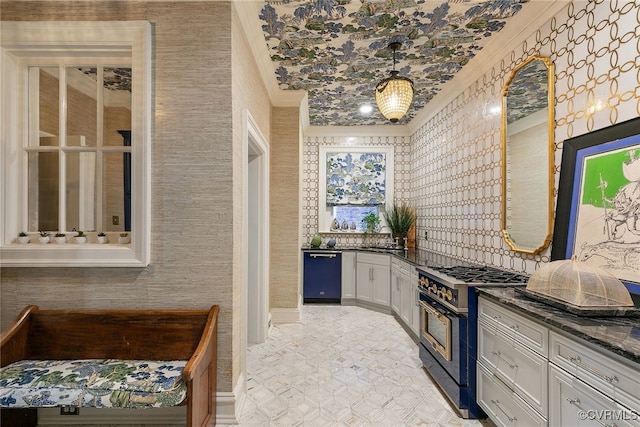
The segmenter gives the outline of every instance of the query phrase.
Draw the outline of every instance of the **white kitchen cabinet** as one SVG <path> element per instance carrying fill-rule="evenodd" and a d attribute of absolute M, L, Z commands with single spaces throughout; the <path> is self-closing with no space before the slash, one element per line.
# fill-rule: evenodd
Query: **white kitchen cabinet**
<path fill-rule="evenodd" d="M 536 322 L 480 296 L 478 308 L 478 362 L 479 404 L 497 425 L 513 425 L 514 420 L 519 420 L 517 425 L 545 425 L 548 418 L 548 329 L 544 324 Z"/>
<path fill-rule="evenodd" d="M 390 270 L 389 266 L 374 265 L 372 268 L 373 272 L 372 276 L 373 280 L 373 290 L 372 301 L 377 304 L 388 307 L 390 306 Z"/>
<path fill-rule="evenodd" d="M 414 303 L 413 287 L 411 281 L 411 277 L 408 271 L 405 270 L 401 276 L 400 284 L 401 292 L 401 296 L 400 317 L 409 328 L 413 321 L 413 301 Z M 409 263 L 406 264 L 407 270 L 409 267 Z"/>
<path fill-rule="evenodd" d="M 378 254 L 359 252 L 357 256 L 356 281 L 356 301 L 372 304 L 374 308 L 384 309 L 382 311 L 388 311 L 390 307 L 391 288 L 390 261 L 390 256 L 386 254 Z"/>
<path fill-rule="evenodd" d="M 392 283 L 391 290 L 391 305 L 392 309 L 397 315 L 399 321 L 403 323 L 407 330 L 412 331 L 417 338 L 419 329 L 419 307 L 417 303 L 418 296 L 417 291 L 418 275 L 413 266 L 409 263 L 396 258 L 392 258 L 391 263 L 392 267 L 391 272 Z"/>
<path fill-rule="evenodd" d="M 391 308 L 394 313 L 400 315 L 401 299 L 401 283 L 402 277 L 401 272 L 397 265 L 398 261 L 392 258 L 391 279 Z"/>
<path fill-rule="evenodd" d="M 342 273 L 341 277 L 342 287 L 342 295 L 341 300 L 342 304 L 354 304 L 356 296 L 356 252 L 344 251 L 342 254 Z"/>
<path fill-rule="evenodd" d="M 542 427 L 547 426 L 547 420 L 539 413 L 523 400 L 501 381 L 494 376 L 490 369 L 478 362 L 478 377 L 477 400 L 479 404 L 484 410 L 492 421 L 498 426 L 502 427 L 513 426 L 533 426 Z"/>
<path fill-rule="evenodd" d="M 419 278 L 417 272 L 414 273 L 416 274 L 412 274 L 412 288 L 413 296 L 412 319 L 411 330 L 413 331 L 416 337 L 419 337 L 420 325 L 420 312 L 419 297 L 418 282 Z"/>
<path fill-rule="evenodd" d="M 521 425 L 589 427 L 597 425 L 615 427 L 629 426 L 640 427 L 640 364 L 620 356 L 604 348 L 577 337 L 535 318 L 524 316 L 503 305 L 480 295 L 478 306 L 478 360 L 477 364 L 478 402 L 496 425 L 503 426 Z"/>
<path fill-rule="evenodd" d="M 550 351 L 549 358 L 551 362 L 604 394 L 630 408 L 635 408 L 640 412 L 640 364 L 634 363 L 609 352 L 596 347 L 589 343 L 551 330 L 550 337 Z"/>
<path fill-rule="evenodd" d="M 487 367 L 490 371 L 542 415 L 548 414 L 547 403 L 548 360 L 527 348 L 515 340 L 510 339 L 501 332 L 500 328 L 493 325 L 487 324 L 486 320 L 481 318 L 479 322 L 478 335 L 479 339 L 478 352 L 478 361 Z"/>
<path fill-rule="evenodd" d="M 561 426 L 588 427 L 597 425 L 623 427 L 640 426 L 640 415 L 602 393 L 555 365 L 551 364 L 550 371 L 550 388 L 549 392 L 550 408 L 549 426 Z"/>

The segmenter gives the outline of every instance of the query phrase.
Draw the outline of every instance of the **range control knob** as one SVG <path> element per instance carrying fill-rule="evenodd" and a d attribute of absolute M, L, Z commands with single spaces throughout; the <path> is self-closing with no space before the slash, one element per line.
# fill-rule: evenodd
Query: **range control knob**
<path fill-rule="evenodd" d="M 432 293 L 436 294 L 438 291 L 437 285 L 435 283 L 431 282 L 430 284 L 429 291 Z"/>
<path fill-rule="evenodd" d="M 445 295 L 446 299 L 450 301 L 453 297 L 452 292 L 450 289 L 446 291 Z"/>

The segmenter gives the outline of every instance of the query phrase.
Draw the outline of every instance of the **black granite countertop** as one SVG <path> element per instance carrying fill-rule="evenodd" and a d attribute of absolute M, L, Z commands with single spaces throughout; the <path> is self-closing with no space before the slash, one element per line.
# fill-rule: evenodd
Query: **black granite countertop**
<path fill-rule="evenodd" d="M 336 251 L 340 252 L 351 251 L 366 252 L 388 254 L 407 262 L 417 267 L 432 266 L 436 265 L 440 266 L 445 265 L 466 265 L 470 263 L 454 258 L 450 256 L 439 254 L 425 250 L 410 248 L 408 250 L 362 247 L 337 247 L 329 248 L 323 245 L 321 248 L 312 248 L 309 246 L 302 247 L 302 251 L 308 252 L 313 251 Z"/>
<path fill-rule="evenodd" d="M 529 298 L 518 292 L 512 287 L 483 287 L 477 289 L 479 294 L 502 303 L 508 306 L 542 321 L 572 335 L 602 347 L 627 359 L 640 363 L 640 317 L 585 317 L 576 315 L 536 300 Z"/>

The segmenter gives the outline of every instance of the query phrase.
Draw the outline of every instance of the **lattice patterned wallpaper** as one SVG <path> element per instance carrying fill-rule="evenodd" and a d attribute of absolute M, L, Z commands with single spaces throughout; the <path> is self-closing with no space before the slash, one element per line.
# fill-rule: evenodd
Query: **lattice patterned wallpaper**
<path fill-rule="evenodd" d="M 418 207 L 418 244 L 420 248 L 521 272 L 532 273 L 540 262 L 549 262 L 550 249 L 537 256 L 516 253 L 510 250 L 501 238 L 500 133 L 500 114 L 496 112 L 501 102 L 501 88 L 513 69 L 532 54 L 549 55 L 555 66 L 556 82 L 555 177 L 558 182 L 563 140 L 640 116 L 640 45 L 637 41 L 637 33 L 640 26 L 640 3 L 596 0 L 573 2 L 523 43 L 520 48 L 507 55 L 409 138 L 359 137 L 354 145 L 393 145 L 397 146 L 395 189 L 398 198 L 409 200 Z M 347 138 L 306 137 L 303 156 L 303 241 L 307 241 L 315 231 L 317 222 L 318 145 L 348 145 Z M 338 244 L 351 246 L 360 244 L 354 237 Z M 425 230 L 430 234 L 428 242 L 423 239 Z"/>
<path fill-rule="evenodd" d="M 319 146 L 327 146 L 344 147 L 347 152 L 349 146 L 394 147 L 394 199 L 399 200 L 409 200 L 411 193 L 410 187 L 412 172 L 409 138 L 401 137 L 385 137 L 373 136 L 351 137 L 326 137 L 308 136 L 304 140 L 302 174 L 302 211 L 303 243 L 307 243 L 316 232 L 318 228 L 318 203 L 325 200 L 318 193 L 319 157 Z M 324 241 L 331 237 L 336 237 L 338 246 L 345 247 L 362 246 L 362 235 L 349 232 L 339 232 L 337 233 L 323 233 Z"/>

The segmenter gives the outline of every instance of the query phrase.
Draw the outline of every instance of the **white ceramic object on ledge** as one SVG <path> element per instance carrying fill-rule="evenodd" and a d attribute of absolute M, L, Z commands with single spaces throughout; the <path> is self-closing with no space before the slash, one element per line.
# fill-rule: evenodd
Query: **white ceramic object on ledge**
<path fill-rule="evenodd" d="M 28 236 L 19 236 L 17 240 L 19 244 L 25 244 L 29 243 L 30 239 L 30 237 Z"/>
<path fill-rule="evenodd" d="M 65 237 L 67 236 L 56 236 L 55 239 L 57 244 L 62 244 L 66 243 L 67 238 Z"/>
<path fill-rule="evenodd" d="M 104 244 L 108 242 L 107 236 L 97 236 L 97 242 L 100 244 Z"/>
<path fill-rule="evenodd" d="M 130 242 L 130 238 L 127 234 L 127 236 L 119 236 L 118 238 L 118 242 L 121 244 L 126 244 Z"/>
<path fill-rule="evenodd" d="M 87 237 L 85 236 L 76 236 L 75 239 L 76 243 L 81 244 L 82 244 L 86 243 L 87 239 Z"/>
<path fill-rule="evenodd" d="M 49 243 L 50 239 L 50 237 L 48 236 L 40 236 L 38 239 L 39 243 L 44 244 L 45 244 Z"/>

